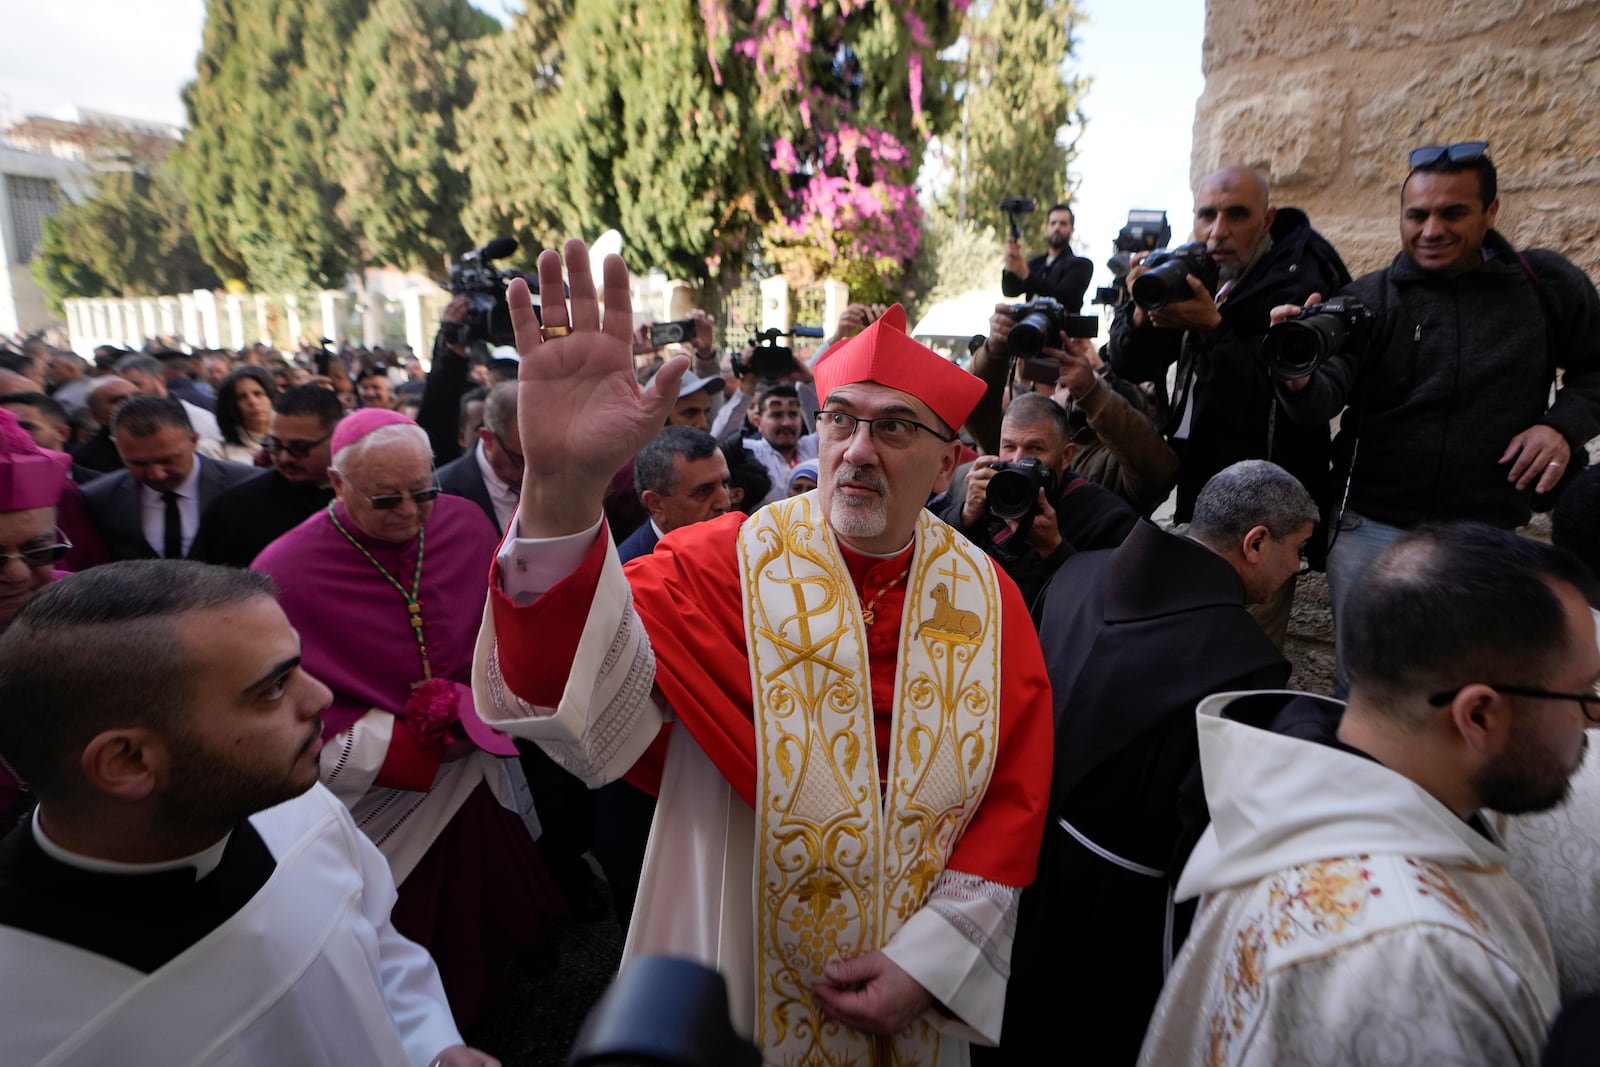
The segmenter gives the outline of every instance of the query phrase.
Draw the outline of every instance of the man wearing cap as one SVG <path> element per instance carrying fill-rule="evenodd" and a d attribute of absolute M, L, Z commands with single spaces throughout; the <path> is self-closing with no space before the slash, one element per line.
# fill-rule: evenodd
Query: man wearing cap
<path fill-rule="evenodd" d="M 0 634 L 4 631 L 26 601 L 56 577 L 56 567 L 72 546 L 58 526 L 58 501 L 67 489 L 71 459 L 64 453 L 41 449 L 19 425 L 13 413 L 0 408 Z M 23 795 L 20 782 L 0 760 L 0 834 L 12 825 Z"/>
<path fill-rule="evenodd" d="M 624 571 L 602 530 L 600 499 L 611 468 L 654 435 L 676 393 L 677 361 L 641 392 L 631 376 L 628 277 L 619 257 L 606 258 L 603 332 L 585 246 L 566 245 L 573 308 L 545 303 L 545 322 L 573 332 L 543 341 L 519 280 L 508 293 L 520 344 L 522 389 L 571 418 L 521 420 L 528 467 L 516 529 L 498 556 L 473 673 L 479 710 L 500 729 L 534 739 L 593 786 L 625 775 L 660 795 L 627 954 L 679 954 L 716 967 L 728 977 L 736 1024 L 761 1044 L 767 1062 L 964 1063 L 968 1041 L 998 1040 L 1017 894 L 1032 878 L 1049 783 L 1049 688 L 1032 625 L 1014 585 L 980 552 L 922 508 L 930 492 L 947 485 L 958 458 L 954 432 L 984 389 L 982 383 L 909 338 L 898 306 L 858 337 L 832 350 L 814 367 L 822 409 L 819 489 L 746 516 L 731 514 L 670 533 Z M 538 265 L 548 293 L 560 274 L 561 257 L 546 251 Z"/>
<path fill-rule="evenodd" d="M 603 507 L 613 536 L 619 544 L 649 522 L 650 514 L 642 504 L 635 476 L 634 462 L 631 458 L 613 476 L 607 488 Z M 709 429 L 712 396 L 724 389 L 724 379 L 718 376 L 701 377 L 687 370 L 678 383 L 678 397 L 666 417 L 665 426 L 689 426 L 703 431 Z M 646 382 L 646 388 L 653 388 L 660 371 Z"/>
<path fill-rule="evenodd" d="M 483 606 L 482 569 L 494 555 L 495 533 L 478 508 L 458 497 L 440 497 L 433 481 L 427 435 L 415 422 L 396 412 L 371 407 L 343 417 L 333 431 L 330 476 L 336 499 L 263 550 L 251 567 L 274 577 L 281 591 L 279 602 L 304 641 L 304 667 L 331 687 L 333 704 L 323 713 L 322 781 L 350 808 L 357 823 L 387 857 L 401 893 L 393 915 L 396 928 L 434 953 L 458 1023 L 468 1028 L 483 1014 L 507 958 L 537 941 L 547 876 L 534 848 L 521 769 L 510 740 L 486 727 L 472 711 L 469 681 L 473 635 Z"/>

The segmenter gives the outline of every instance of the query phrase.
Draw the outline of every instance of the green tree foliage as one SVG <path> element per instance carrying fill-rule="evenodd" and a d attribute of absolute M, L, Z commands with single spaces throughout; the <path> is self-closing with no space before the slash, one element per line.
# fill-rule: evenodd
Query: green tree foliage
<path fill-rule="evenodd" d="M 45 224 L 44 236 L 31 267 L 54 313 L 60 314 L 62 300 L 72 297 L 161 295 L 217 286 L 221 281 L 203 261 L 190 231 L 185 201 L 176 175 L 169 163 L 150 173 L 131 171 L 102 173 L 94 196 L 79 204 L 69 205 Z"/>
<path fill-rule="evenodd" d="M 966 31 L 968 48 L 957 127 L 948 138 L 956 174 L 941 200 L 946 211 L 957 217 L 964 217 L 991 218 L 996 204 L 1007 196 L 1033 197 L 1041 210 L 1026 221 L 1034 232 L 1042 232 L 1045 207 L 1070 196 L 1069 169 L 1083 125 L 1080 103 L 1088 81 L 1069 72 L 1076 28 L 1083 20 L 1073 0 L 990 0 L 981 10 L 975 7 Z M 1064 127 L 1064 145 L 1056 133 Z"/>
<path fill-rule="evenodd" d="M 576 220 L 567 217 L 564 196 L 565 179 L 549 158 L 534 154 L 534 131 L 551 120 L 562 83 L 563 43 L 569 32 L 574 0 L 526 0 L 523 12 L 513 17 L 503 34 L 481 40 L 467 68 L 477 91 L 458 117 L 460 148 L 453 161 L 471 185 L 462 218 L 470 243 L 480 244 L 501 233 L 518 238 L 528 263 L 540 248 L 557 246 L 564 237 L 579 234 Z"/>
<path fill-rule="evenodd" d="M 925 216 L 916 257 L 906 277 L 902 296 L 910 320 L 914 322 L 938 302 L 959 297 L 974 290 L 998 290 L 1000 264 L 1004 254 L 1003 233 L 994 226 L 975 219 L 957 220 L 940 210 L 931 210 Z M 981 332 L 983 324 L 974 324 L 974 332 Z"/>
<path fill-rule="evenodd" d="M 623 232 L 631 267 L 659 267 L 680 278 L 704 279 L 721 267 L 742 266 L 744 251 L 752 240 L 759 194 L 776 190 L 777 182 L 759 151 L 745 74 L 725 51 L 708 55 L 703 25 L 692 0 L 588 0 L 569 15 L 557 4 L 531 10 L 508 31 L 506 39 L 544 41 L 546 51 L 518 57 L 491 46 L 473 67 L 481 89 L 463 124 L 469 141 L 461 157 L 474 187 L 468 223 L 481 233 L 507 228 L 531 247 L 551 246 L 565 236 L 595 236 L 608 227 Z M 713 58 L 724 64 L 722 84 L 716 82 Z M 582 42 L 563 51 L 561 42 Z"/>
<path fill-rule="evenodd" d="M 358 239 L 362 261 L 442 273 L 447 257 L 465 252 L 469 240 L 459 218 L 467 195 L 467 177 L 451 160 L 458 147 L 457 114 L 474 96 L 468 64 L 478 38 L 499 32 L 499 23 L 463 0 L 375 0 L 350 46 L 331 170 L 343 190 L 341 217 Z"/>
<path fill-rule="evenodd" d="M 196 236 L 205 258 L 224 276 L 268 291 L 294 291 L 338 285 L 358 258 L 352 234 L 339 218 L 340 191 L 329 161 L 340 148 L 336 136 L 346 51 L 367 13 L 370 0 L 207 0 L 205 25 L 196 78 L 183 92 L 190 127 L 180 159 L 184 188 L 191 204 Z"/>

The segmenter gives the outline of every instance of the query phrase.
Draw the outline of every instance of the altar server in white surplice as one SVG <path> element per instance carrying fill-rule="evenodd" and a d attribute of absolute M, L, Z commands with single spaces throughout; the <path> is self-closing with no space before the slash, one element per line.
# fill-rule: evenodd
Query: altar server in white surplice
<path fill-rule="evenodd" d="M 109 1064 L 492 1067 L 494 1058 L 463 1046 L 430 956 L 394 931 L 388 917 L 396 894 L 388 864 L 352 821 L 344 805 L 316 781 L 327 688 L 300 669 L 301 646 L 264 575 L 189 562 L 155 560 L 111 564 L 65 578 L 34 596 L 0 639 L 0 755 L 31 787 L 40 805 L 0 846 L 0 1063 L 90 1066 Z"/>

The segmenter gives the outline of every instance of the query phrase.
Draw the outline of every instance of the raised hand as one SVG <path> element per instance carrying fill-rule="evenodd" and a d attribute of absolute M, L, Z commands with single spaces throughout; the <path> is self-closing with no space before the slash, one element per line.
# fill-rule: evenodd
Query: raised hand
<path fill-rule="evenodd" d="M 608 256 L 603 265 L 605 316 L 603 327 L 587 247 L 577 239 L 564 245 L 571 302 L 562 299 L 562 256 L 550 249 L 541 253 L 538 264 L 544 328 L 533 309 L 525 281 L 513 279 L 507 293 L 519 356 L 518 422 L 525 463 L 518 533 L 524 537 L 555 537 L 580 532 L 595 523 L 609 478 L 663 428 L 688 362 L 683 356 L 666 363 L 648 390 L 639 387 L 632 362 L 632 317 L 627 271 L 619 256 Z"/>

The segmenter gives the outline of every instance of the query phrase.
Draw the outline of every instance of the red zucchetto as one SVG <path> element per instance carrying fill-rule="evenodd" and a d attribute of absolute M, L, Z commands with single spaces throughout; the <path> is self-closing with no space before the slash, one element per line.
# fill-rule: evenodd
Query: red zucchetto
<path fill-rule="evenodd" d="M 985 383 L 906 334 L 906 315 L 902 306 L 896 303 L 860 334 L 830 349 L 813 367 L 819 400 L 825 403 L 829 394 L 838 386 L 869 381 L 908 393 L 924 403 L 953 430 L 958 430 L 986 390 Z"/>

